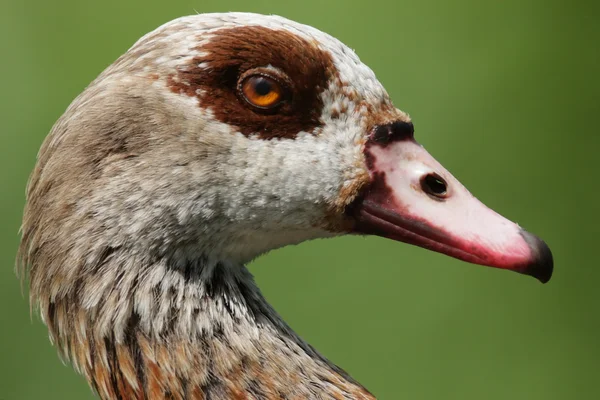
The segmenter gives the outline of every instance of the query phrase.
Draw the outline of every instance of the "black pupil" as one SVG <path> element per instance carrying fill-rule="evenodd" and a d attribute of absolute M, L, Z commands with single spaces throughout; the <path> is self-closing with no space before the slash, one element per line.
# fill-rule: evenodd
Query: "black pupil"
<path fill-rule="evenodd" d="M 425 191 L 430 194 L 438 197 L 446 195 L 447 187 L 445 182 L 442 178 L 435 174 L 427 174 L 422 180 L 422 186 Z"/>
<path fill-rule="evenodd" d="M 264 96 L 267 95 L 272 92 L 272 83 L 268 80 L 264 78 L 260 77 L 255 80 L 254 85 L 255 92 L 260 96 Z"/>

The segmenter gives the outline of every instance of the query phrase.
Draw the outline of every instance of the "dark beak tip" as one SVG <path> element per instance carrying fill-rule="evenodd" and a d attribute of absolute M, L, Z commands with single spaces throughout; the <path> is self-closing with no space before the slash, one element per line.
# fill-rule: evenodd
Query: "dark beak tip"
<path fill-rule="evenodd" d="M 525 267 L 522 273 L 535 277 L 542 283 L 547 283 L 550 279 L 553 273 L 553 269 L 554 265 L 552 252 L 545 242 L 535 235 L 523 230 L 520 233 L 531 249 L 533 261 Z"/>

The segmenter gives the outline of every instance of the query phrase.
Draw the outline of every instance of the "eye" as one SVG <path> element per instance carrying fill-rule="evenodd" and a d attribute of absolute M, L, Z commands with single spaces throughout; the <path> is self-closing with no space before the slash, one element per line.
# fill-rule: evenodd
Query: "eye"
<path fill-rule="evenodd" d="M 272 109 L 279 105 L 284 100 L 284 91 L 282 86 L 276 79 L 263 75 L 252 75 L 242 79 L 240 86 L 240 91 L 245 100 L 251 105 L 257 108 L 264 109 Z"/>
<path fill-rule="evenodd" d="M 447 185 L 443 178 L 438 175 L 434 173 L 425 175 L 421 180 L 421 187 L 425 193 L 437 199 L 443 200 L 447 195 Z"/>

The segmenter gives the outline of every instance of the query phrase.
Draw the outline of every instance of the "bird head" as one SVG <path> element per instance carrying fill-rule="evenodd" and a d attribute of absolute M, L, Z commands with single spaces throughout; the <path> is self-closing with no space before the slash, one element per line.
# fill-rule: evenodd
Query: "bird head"
<path fill-rule="evenodd" d="M 36 263 L 46 265 L 46 276 L 54 271 L 69 280 L 85 269 L 94 269 L 116 249 L 141 258 L 166 258 L 182 264 L 199 257 L 243 263 L 271 249 L 312 239 L 348 234 L 373 234 L 431 249 L 474 263 L 513 270 L 547 281 L 552 273 L 552 256 L 544 242 L 482 205 L 415 140 L 413 123 L 408 115 L 396 108 L 372 71 L 347 46 L 325 33 L 280 17 L 240 13 L 198 15 L 177 19 L 146 35 L 98 77 L 70 106 L 44 143 L 29 189 L 24 225 L 24 250 L 35 273 Z M 54 283 L 48 283 L 54 296 L 66 288 Z"/>

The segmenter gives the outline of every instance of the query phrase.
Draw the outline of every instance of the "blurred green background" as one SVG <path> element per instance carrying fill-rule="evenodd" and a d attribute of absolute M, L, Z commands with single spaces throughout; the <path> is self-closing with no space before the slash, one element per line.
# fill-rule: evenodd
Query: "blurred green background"
<path fill-rule="evenodd" d="M 307 243 L 268 254 L 250 266 L 267 298 L 301 335 L 382 399 L 600 399 L 600 363 L 599 214 L 600 2 L 547 0 L 369 1 L 138 1 L 106 0 L 99 2 L 76 0 L 54 2 L 14 0 L 0 5 L 0 76 L 2 80 L 0 148 L 0 263 L 0 398 L 4 400 L 39 399 L 93 399 L 85 381 L 60 362 L 38 317 L 30 318 L 28 302 L 22 294 L 13 269 L 26 181 L 44 136 L 71 101 L 98 74 L 140 36 L 172 18 L 197 12 L 244 11 L 279 14 L 314 26 L 333 35 L 355 49 L 363 61 L 373 69 L 399 107 L 411 113 L 417 129 L 417 139 L 485 203 L 545 239 L 555 253 L 555 278 L 547 286 L 522 275 L 474 266 L 420 249 L 378 238 L 345 238 Z"/>

